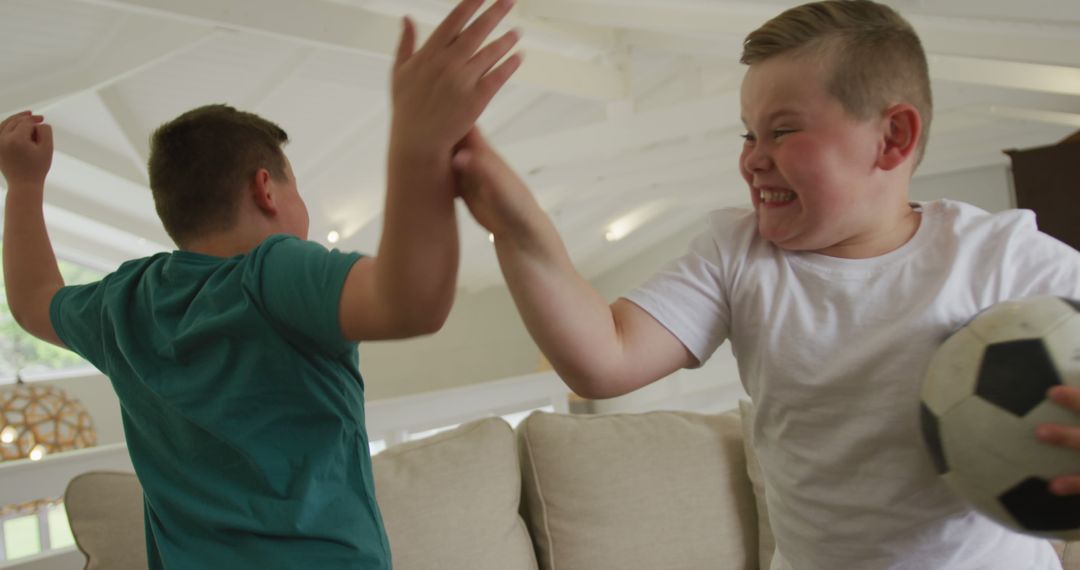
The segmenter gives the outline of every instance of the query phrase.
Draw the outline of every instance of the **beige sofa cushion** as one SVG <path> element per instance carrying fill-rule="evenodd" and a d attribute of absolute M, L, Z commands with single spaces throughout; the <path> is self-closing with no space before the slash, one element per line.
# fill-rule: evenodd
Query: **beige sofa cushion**
<path fill-rule="evenodd" d="M 69 482 L 64 497 L 64 504 L 74 538 L 78 547 L 87 557 L 86 570 L 145 570 L 148 564 L 147 560 L 144 527 L 144 506 L 142 489 L 134 473 L 96 471 L 78 475 Z"/>
<path fill-rule="evenodd" d="M 390 543 L 395 570 L 535 570 L 537 565 L 527 530 L 519 514 L 520 494 L 520 473 L 513 431 L 506 422 L 497 417 L 470 423 L 425 439 L 392 447 L 373 458 L 373 468 L 377 497 Z"/>
<path fill-rule="evenodd" d="M 753 495 L 747 476 L 738 413 L 733 411 L 718 416 L 676 412 L 590 416 L 533 413 L 519 428 L 525 491 L 525 514 L 531 530 L 541 568 L 548 570 L 661 569 L 667 570 L 738 569 L 757 568 L 756 532 Z"/>
<path fill-rule="evenodd" d="M 758 536 L 759 566 L 761 570 L 769 570 L 775 550 L 775 540 L 772 533 L 765 498 L 765 492 L 760 468 L 753 446 L 753 432 L 754 410 L 752 402 L 740 399 L 739 406 L 744 446 L 747 464 L 747 472 L 752 485 L 756 505 Z"/>

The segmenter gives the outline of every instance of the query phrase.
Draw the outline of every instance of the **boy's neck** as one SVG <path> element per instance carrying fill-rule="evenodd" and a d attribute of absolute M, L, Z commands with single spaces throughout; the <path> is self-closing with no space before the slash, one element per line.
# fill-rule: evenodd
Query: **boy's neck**
<path fill-rule="evenodd" d="M 817 252 L 827 256 L 851 259 L 867 259 L 884 255 L 901 247 L 910 241 L 916 234 L 921 224 L 922 213 L 911 204 L 907 204 L 903 214 L 895 218 L 895 222 L 890 226 L 875 232 L 872 238 L 837 244 Z"/>
<path fill-rule="evenodd" d="M 245 254 L 253 250 L 274 232 L 261 231 L 257 232 L 234 230 L 212 234 L 188 241 L 180 249 L 186 251 L 216 257 L 227 258 Z"/>

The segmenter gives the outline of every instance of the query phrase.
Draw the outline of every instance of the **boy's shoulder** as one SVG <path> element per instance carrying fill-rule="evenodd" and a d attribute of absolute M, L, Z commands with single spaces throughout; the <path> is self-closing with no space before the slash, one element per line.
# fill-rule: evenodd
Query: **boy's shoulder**
<path fill-rule="evenodd" d="M 291 257 L 295 256 L 299 257 L 314 256 L 339 255 L 346 253 L 335 249 L 329 249 L 319 242 L 300 238 L 296 236 L 285 234 L 275 234 L 268 237 L 245 256 L 254 260 L 259 260 L 268 255 Z"/>
<path fill-rule="evenodd" d="M 943 223 L 963 237 L 1003 238 L 1013 234 L 1038 234 L 1038 229 L 1034 213 L 1029 210 L 1011 208 L 995 212 L 990 212 L 978 206 L 962 201 L 947 199 L 941 199 L 918 204 L 924 213 L 939 223 Z"/>
<path fill-rule="evenodd" d="M 1053 266 L 1060 270 L 1080 276 L 1080 252 L 1054 237 L 1041 231 L 1038 227 L 1035 212 L 1024 209 L 1008 209 L 997 212 L 989 212 L 975 206 L 958 201 L 940 200 L 922 205 L 926 214 L 939 218 L 938 223 L 956 245 L 955 254 L 981 260 L 984 267 L 1025 267 L 1038 272 L 1042 266 Z"/>

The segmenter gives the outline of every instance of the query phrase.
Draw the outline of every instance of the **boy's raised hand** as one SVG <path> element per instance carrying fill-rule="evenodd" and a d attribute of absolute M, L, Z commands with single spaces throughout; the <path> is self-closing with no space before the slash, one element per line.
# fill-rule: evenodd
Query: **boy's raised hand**
<path fill-rule="evenodd" d="M 642 309 L 624 299 L 611 305 L 577 272 L 555 226 L 536 201 L 526 185 L 474 128 L 458 145 L 452 163 L 458 179 L 457 190 L 476 220 L 495 236 L 495 250 L 506 282 L 527 329 L 563 380 L 579 395 L 595 398 L 606 398 L 630 392 L 681 368 L 696 364 L 694 357 L 673 334 Z"/>
<path fill-rule="evenodd" d="M 485 1 L 462 0 L 435 29 L 423 46 L 416 50 L 416 28 L 406 18 L 392 70 L 391 93 L 393 108 L 387 165 L 387 191 L 378 255 L 358 261 L 351 270 L 342 292 L 339 315 L 343 334 L 353 340 L 403 338 L 436 332 L 444 324 L 454 300 L 460 252 L 455 207 L 455 178 L 451 166 L 452 150 L 470 129 L 495 94 L 520 65 L 520 56 L 514 55 L 498 63 L 515 45 L 519 36 L 514 30 L 485 45 L 485 41 L 512 6 L 512 0 L 499 0 L 469 23 Z"/>
<path fill-rule="evenodd" d="M 525 184 L 509 166 L 491 147 L 477 129 L 473 128 L 460 142 L 453 158 L 453 166 L 459 177 L 458 191 L 476 221 L 495 236 L 501 238 L 516 229 L 526 230 L 531 219 L 544 214 Z"/>
<path fill-rule="evenodd" d="M 1045 424 L 1037 427 L 1036 435 L 1039 440 L 1052 445 L 1074 449 L 1080 451 L 1080 427 L 1076 427 L 1057 424 Z M 1048 397 L 1059 405 L 1080 414 L 1080 388 L 1069 386 L 1056 386 L 1048 391 Z M 1080 473 L 1073 475 L 1067 475 L 1054 478 L 1050 483 L 1051 491 L 1059 495 L 1080 495 Z"/>
<path fill-rule="evenodd" d="M 9 187 L 27 185 L 37 187 L 43 187 L 46 176 L 51 166 L 53 151 L 53 141 L 51 127 L 43 122 L 43 116 L 33 114 L 28 110 L 11 116 L 0 123 L 0 171 L 6 179 Z"/>
<path fill-rule="evenodd" d="M 58 346 L 64 346 L 56 334 L 50 320 L 50 303 L 55 292 L 64 285 L 46 229 L 43 212 L 44 182 L 51 165 L 53 154 L 52 128 L 44 122 L 44 117 L 25 111 L 11 116 L 0 123 L 0 171 L 7 180 L 8 192 L 5 201 L 3 236 L 3 267 L 8 307 L 18 324 L 30 334 Z"/>
<path fill-rule="evenodd" d="M 513 0 L 499 0 L 466 27 L 472 17 L 483 4 L 483 0 L 463 0 L 449 14 L 419 49 L 414 49 L 417 31 L 411 20 L 406 18 L 392 73 L 392 98 L 394 109 L 394 134 L 408 144 L 434 144 L 449 149 L 465 136 L 492 98 L 520 66 L 521 56 L 516 54 L 494 67 L 516 44 L 521 34 L 513 29 L 485 46 L 484 42 L 500 21 L 506 16 L 513 4 Z"/>

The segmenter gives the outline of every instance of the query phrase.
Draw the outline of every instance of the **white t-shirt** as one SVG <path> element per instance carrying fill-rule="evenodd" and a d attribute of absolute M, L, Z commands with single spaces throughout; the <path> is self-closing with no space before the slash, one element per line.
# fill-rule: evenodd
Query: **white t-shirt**
<path fill-rule="evenodd" d="M 1080 252 L 1038 231 L 1032 212 L 1015 210 L 993 215 L 962 202 L 938 201 L 914 206 L 923 212 L 919 229 L 906 245 L 879 257 L 857 260 L 781 250 L 759 236 L 753 211 L 742 209 L 719 210 L 709 215 L 707 232 L 695 239 L 689 252 L 626 297 L 661 322 L 703 363 L 726 338 L 730 340 L 744 386 L 756 405 L 753 442 L 761 465 L 778 555 L 773 567 L 815 570 L 860 569 L 1036 570 L 1061 568 L 1048 542 L 1014 533 L 971 510 L 941 482 L 923 445 L 919 425 L 919 390 L 928 363 L 943 339 L 981 310 L 1002 300 L 1045 293 L 1080 299 Z"/>

